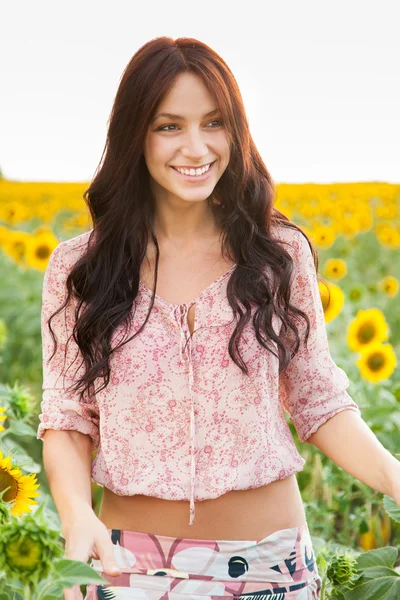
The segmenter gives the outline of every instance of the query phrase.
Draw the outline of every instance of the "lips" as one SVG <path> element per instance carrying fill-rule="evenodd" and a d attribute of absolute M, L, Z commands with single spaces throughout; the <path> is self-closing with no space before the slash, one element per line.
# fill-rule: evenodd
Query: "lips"
<path fill-rule="evenodd" d="M 206 163 L 205 165 L 197 167 L 179 167 L 171 166 L 174 170 L 178 170 L 178 168 L 191 169 L 197 169 L 202 168 L 207 165 L 209 164 L 210 166 L 208 170 L 209 170 L 216 160 L 213 161 L 209 163 Z"/>
<path fill-rule="evenodd" d="M 207 181 L 211 176 L 213 172 L 214 164 L 217 161 L 213 161 L 207 171 L 200 175 L 189 175 L 179 172 L 175 167 L 171 167 L 175 172 L 178 178 L 184 181 L 189 184 L 193 184 L 200 183 Z"/>

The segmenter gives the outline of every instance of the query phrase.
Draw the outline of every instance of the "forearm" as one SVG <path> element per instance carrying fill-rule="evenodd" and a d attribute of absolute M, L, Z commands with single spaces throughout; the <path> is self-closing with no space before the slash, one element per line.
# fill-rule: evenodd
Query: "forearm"
<path fill-rule="evenodd" d="M 394 493 L 394 487 L 398 485 L 400 478 L 400 463 L 380 442 L 362 418 L 355 412 L 348 410 L 344 410 L 330 419 L 308 438 L 309 442 L 314 445 L 340 467 L 357 479 L 377 491 L 392 497 Z"/>
<path fill-rule="evenodd" d="M 91 482 L 91 454 L 89 437 L 76 431 L 65 431 L 47 430 L 43 439 L 43 462 L 51 493 L 61 520 L 63 531 L 73 520 L 75 516 L 86 510 L 92 513 Z"/>

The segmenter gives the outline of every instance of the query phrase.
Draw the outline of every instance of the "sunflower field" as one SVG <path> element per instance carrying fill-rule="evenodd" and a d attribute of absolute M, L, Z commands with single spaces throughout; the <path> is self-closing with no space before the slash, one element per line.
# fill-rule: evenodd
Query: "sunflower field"
<path fill-rule="evenodd" d="M 51 497 L 42 462 L 42 442 L 36 439 L 42 389 L 42 356 L 40 322 L 42 279 L 51 253 L 58 244 L 91 228 L 90 216 L 82 196 L 87 184 L 21 183 L 0 179 L 0 600 L 46 600 L 63 598 L 62 589 L 78 584 L 84 594 L 86 584 L 105 582 L 88 564 L 64 559 L 64 540 L 61 535 L 58 513 Z M 353 183 L 349 184 L 277 184 L 276 206 L 307 233 L 317 248 L 319 257 L 320 290 L 332 358 L 347 374 L 351 383 L 348 391 L 360 408 L 364 420 L 391 454 L 400 460 L 400 371 L 398 364 L 400 345 L 400 185 L 381 183 Z M 310 444 L 301 444 L 288 417 L 288 422 L 300 453 L 306 461 L 305 469 L 297 474 L 323 586 L 320 600 L 400 599 L 400 510 L 392 499 L 373 490 L 347 473 Z M 93 508 L 98 512 L 102 489 L 92 482 Z"/>

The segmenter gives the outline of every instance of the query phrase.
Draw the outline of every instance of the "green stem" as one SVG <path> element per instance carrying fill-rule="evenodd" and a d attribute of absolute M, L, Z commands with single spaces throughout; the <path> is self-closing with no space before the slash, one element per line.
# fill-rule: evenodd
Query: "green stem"
<path fill-rule="evenodd" d="M 323 575 L 322 579 L 322 583 L 320 592 L 320 596 L 319 600 L 327 600 L 325 597 L 325 590 L 327 578 L 326 571 Z"/>
<path fill-rule="evenodd" d="M 30 584 L 26 584 L 24 590 L 24 600 L 32 600 L 31 591 L 31 589 Z"/>

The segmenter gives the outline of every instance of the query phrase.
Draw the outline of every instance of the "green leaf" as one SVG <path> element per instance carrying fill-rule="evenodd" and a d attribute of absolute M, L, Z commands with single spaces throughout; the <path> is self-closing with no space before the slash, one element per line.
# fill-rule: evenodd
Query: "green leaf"
<path fill-rule="evenodd" d="M 80 561 L 76 561 L 68 559 L 60 559 L 55 564 L 55 570 L 60 579 L 58 582 L 65 586 L 71 587 L 76 584 L 81 585 L 94 583 L 95 584 L 100 584 L 104 583 L 108 585 L 110 583 L 101 577 L 92 567 Z"/>
<path fill-rule="evenodd" d="M 379 600 L 398 600 L 400 596 L 400 578 L 396 578 L 392 576 L 388 576 L 368 581 L 356 586 L 354 589 L 344 592 L 345 600 L 364 600 L 368 599 Z"/>
<path fill-rule="evenodd" d="M 23 596 L 24 590 L 24 586 L 20 581 L 16 579 L 8 578 L 7 581 L 7 586 L 6 591 L 11 590 L 14 592 L 21 592 L 22 597 Z"/>
<path fill-rule="evenodd" d="M 33 427 L 26 423 L 22 421 L 12 420 L 8 429 L 14 435 L 21 436 L 25 436 L 36 437 L 36 431 Z"/>
<path fill-rule="evenodd" d="M 57 582 L 50 583 L 48 579 L 40 582 L 38 587 L 35 591 L 36 595 L 35 597 L 40 598 L 40 600 L 58 600 L 62 597 L 63 591 L 63 586 L 59 581 Z"/>
<path fill-rule="evenodd" d="M 60 600 L 60 598 L 63 598 L 63 594 L 64 588 L 60 585 L 59 587 L 55 587 L 50 590 L 43 595 L 40 600 Z"/>
<path fill-rule="evenodd" d="M 373 567 L 364 569 L 362 573 L 365 578 L 372 579 L 380 577 L 400 577 L 400 575 L 393 569 L 388 567 L 382 566 Z"/>
<path fill-rule="evenodd" d="M 371 550 L 367 552 L 360 554 L 357 558 L 356 571 L 363 571 L 370 568 L 380 566 L 384 567 L 393 568 L 398 556 L 398 552 L 397 548 L 391 546 L 387 546 L 382 548 Z"/>
<path fill-rule="evenodd" d="M 398 523 L 400 523 L 400 509 L 397 505 L 393 498 L 390 497 L 386 495 L 384 495 L 383 501 L 383 505 L 386 512 L 391 519 Z"/>

